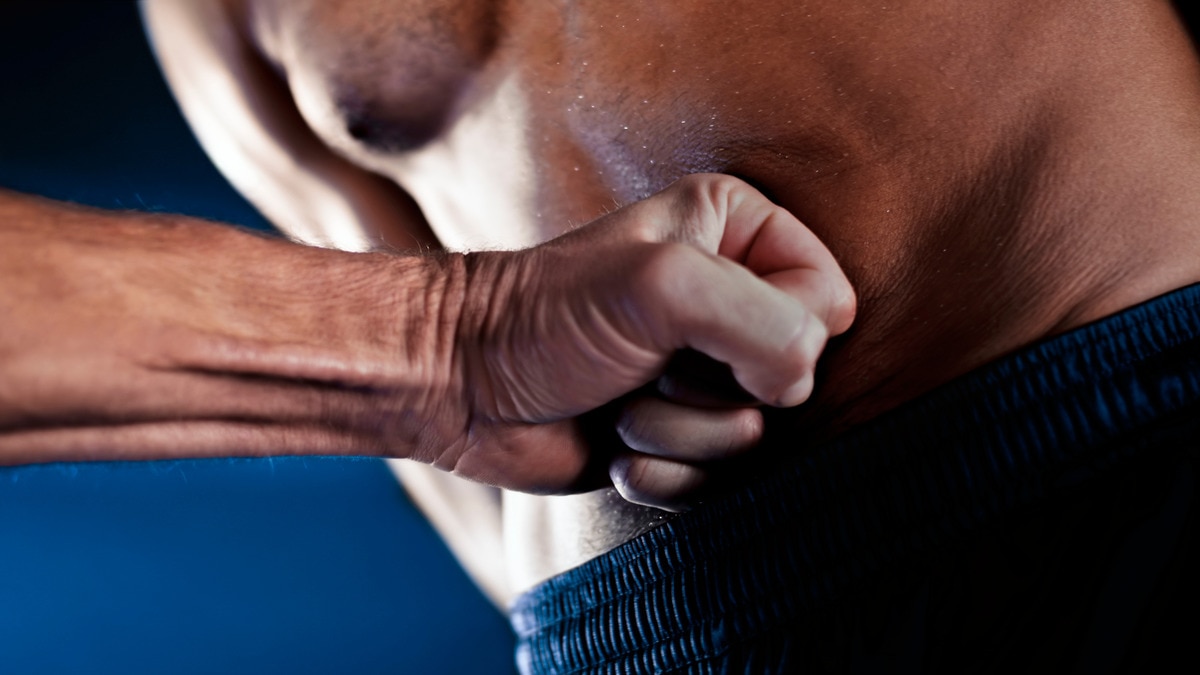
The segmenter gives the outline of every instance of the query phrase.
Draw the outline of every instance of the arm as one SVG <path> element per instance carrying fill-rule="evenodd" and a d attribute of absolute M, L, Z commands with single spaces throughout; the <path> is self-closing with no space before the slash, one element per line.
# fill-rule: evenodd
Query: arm
<path fill-rule="evenodd" d="M 412 410 L 424 392 L 446 387 L 446 368 L 433 362 L 448 355 L 444 334 L 453 333 L 452 317 L 440 316 L 448 293 L 462 296 L 462 260 L 343 253 L 300 246 L 182 217 L 104 212 L 0 193 L 0 313 L 5 318 L 0 333 L 0 463 L 279 453 L 382 453 L 384 439 L 413 439 L 413 431 L 398 421 L 376 430 L 366 418 L 382 406 Z"/>
<path fill-rule="evenodd" d="M 169 82 L 203 144 L 229 178 L 281 228 L 299 240 L 349 248 L 367 248 L 384 241 L 396 248 L 412 248 L 405 243 L 431 241 L 418 212 L 395 185 L 343 161 L 315 137 L 293 104 L 284 73 L 276 72 L 240 31 L 222 3 L 174 3 L 152 0 L 144 4 L 147 25 Z M 613 473 L 626 497 L 659 504 L 657 493 L 637 490 L 647 477 L 676 475 L 665 483 L 676 486 L 681 479 L 696 483 L 696 469 L 667 461 L 651 461 L 651 456 L 671 457 L 680 438 L 705 436 L 726 452 L 746 447 L 762 423 L 756 412 L 747 410 L 720 413 L 702 412 L 651 399 L 633 405 L 622 427 L 626 440 L 644 452 L 626 456 Z M 434 521 L 456 520 L 447 541 L 483 586 L 498 586 L 487 581 L 482 566 L 470 564 L 471 559 L 498 560 L 498 516 L 492 508 L 484 519 L 475 508 L 463 510 L 461 488 L 447 500 L 446 478 L 433 477 L 421 465 L 394 463 L 413 496 Z M 480 557 L 463 552 L 478 547 L 479 536 L 464 537 L 463 521 L 478 525 L 482 519 L 492 524 L 487 552 Z M 495 504 L 489 495 L 476 493 L 473 504 Z M 750 432 L 731 439 L 724 430 L 731 428 Z M 683 450 L 695 453 L 706 449 L 689 443 Z M 439 514 L 440 506 L 452 506 L 451 513 Z M 479 486 L 467 486 L 466 492 L 480 492 Z"/>
<path fill-rule="evenodd" d="M 700 175 L 547 244 L 524 251 L 431 257 L 344 253 L 267 239 L 191 219 L 95 211 L 7 194 L 0 195 L 0 310 L 7 319 L 0 330 L 0 463 L 272 454 L 362 454 L 413 458 L 479 482 L 541 494 L 576 490 L 589 465 L 589 447 L 574 418 L 654 380 L 677 350 L 691 347 L 729 365 L 741 386 L 763 403 L 794 406 L 809 396 L 814 365 L 828 335 L 847 329 L 853 314 L 853 292 L 827 250 L 796 220 L 738 180 Z M 616 467 L 616 481 L 639 494 L 669 499 L 679 488 L 676 469 L 709 459 L 704 448 L 663 456 L 650 444 Z"/>

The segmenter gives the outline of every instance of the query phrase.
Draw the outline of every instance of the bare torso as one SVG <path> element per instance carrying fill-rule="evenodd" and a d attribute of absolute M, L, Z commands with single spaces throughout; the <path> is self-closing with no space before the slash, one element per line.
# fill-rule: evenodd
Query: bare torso
<path fill-rule="evenodd" d="M 1191 63 L 1176 64 L 1119 44 L 1125 37 L 1071 33 L 1079 3 L 1067 2 L 1042 10 L 999 8 L 969 14 L 964 24 L 948 24 L 915 2 L 887 8 L 853 2 L 822 9 L 790 1 L 641 3 L 450 0 L 336 2 L 259 0 L 230 10 L 254 50 L 282 77 L 304 123 L 336 156 L 398 185 L 413 197 L 440 243 L 451 249 L 520 248 L 551 238 L 623 204 L 644 198 L 685 174 L 716 171 L 744 178 L 799 217 L 826 242 L 857 288 L 861 312 L 852 333 L 830 348 L 814 399 L 787 418 L 800 438 L 822 438 L 877 414 L 1008 351 L 1200 278 L 1200 239 L 1191 214 L 1198 214 L 1196 118 L 1182 102 L 1154 99 L 1156 81 L 1195 103 L 1199 76 Z M 570 497 L 504 496 L 504 520 L 512 591 L 570 567 L 661 522 L 664 513 L 635 507 L 605 491 Z M 1100 92 L 1083 71 L 1033 66 L 1053 62 L 1051 49 L 1083 46 L 1091 40 L 1114 43 L 1095 66 L 1147 80 Z M 1131 10 L 1125 19 L 1164 34 L 1171 49 L 1185 44 L 1161 8 Z M 398 248 L 408 248 L 414 240 L 403 223 L 370 234 Z M 1119 139 L 1111 131 L 1131 105 L 1148 109 Z M 1076 109 L 1075 86 L 1102 104 Z M 984 40 L 984 26 L 1009 25 L 1011 32 Z M 1183 131 L 1163 140 L 1172 123 Z"/>

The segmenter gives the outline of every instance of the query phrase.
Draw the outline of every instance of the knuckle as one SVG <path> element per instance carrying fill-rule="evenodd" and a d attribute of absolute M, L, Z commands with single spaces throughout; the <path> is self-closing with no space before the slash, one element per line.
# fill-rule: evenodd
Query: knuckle
<path fill-rule="evenodd" d="M 800 314 L 796 321 L 795 332 L 783 350 L 780 366 L 780 373 L 785 376 L 791 378 L 797 377 L 813 368 L 823 349 L 827 331 L 818 319 L 811 314 L 805 312 Z"/>
<path fill-rule="evenodd" d="M 772 407 L 781 408 L 789 408 L 805 402 L 810 398 L 814 390 L 814 377 L 811 372 L 807 372 L 788 382 L 781 382 L 767 400 Z"/>
<path fill-rule="evenodd" d="M 696 173 L 680 179 L 680 183 L 687 189 L 692 190 L 692 196 L 699 200 L 715 204 L 726 201 L 734 194 L 748 187 L 744 181 L 727 174 L 711 173 Z"/>
<path fill-rule="evenodd" d="M 790 405 L 797 405 L 806 401 L 811 397 L 815 387 L 815 378 L 811 371 L 804 374 L 800 379 L 785 395 L 786 399 L 782 403 Z"/>
<path fill-rule="evenodd" d="M 691 203 L 702 203 L 710 198 L 713 186 L 721 182 L 722 175 L 718 174 L 697 173 L 686 175 L 678 179 L 669 189 L 675 192 L 677 196 Z"/>
<path fill-rule="evenodd" d="M 621 414 L 617 422 L 617 431 L 620 438 L 625 444 L 632 449 L 642 452 L 652 451 L 650 439 L 651 435 L 647 416 L 641 413 L 636 402 L 625 409 Z"/>
<path fill-rule="evenodd" d="M 621 496 L 628 501 L 639 504 L 674 511 L 687 510 L 687 498 L 703 486 L 705 477 L 703 473 L 689 466 L 664 462 L 651 457 L 635 455 L 627 455 L 618 458 L 610 466 L 610 477 Z"/>
<path fill-rule="evenodd" d="M 791 406 L 807 400 L 812 394 L 815 368 L 825 343 L 826 331 L 819 321 L 810 320 L 807 325 L 798 332 L 785 351 L 774 372 L 774 386 L 770 391 L 768 400 L 775 406 Z"/>
<path fill-rule="evenodd" d="M 634 496 L 644 499 L 653 495 L 656 485 L 650 463 L 644 457 L 638 456 L 631 459 L 629 463 L 626 478 L 626 486 Z"/>
<path fill-rule="evenodd" d="M 749 186 L 737 178 L 721 174 L 690 174 L 679 179 L 668 189 L 673 197 L 672 202 L 675 222 L 680 224 L 673 233 L 672 238 L 677 241 L 689 241 L 712 245 L 718 240 L 726 222 L 732 200 Z"/>

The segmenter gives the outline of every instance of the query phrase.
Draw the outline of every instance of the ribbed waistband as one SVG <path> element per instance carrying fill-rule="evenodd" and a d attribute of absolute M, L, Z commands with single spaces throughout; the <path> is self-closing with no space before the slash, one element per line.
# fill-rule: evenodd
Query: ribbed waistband
<path fill-rule="evenodd" d="M 1129 458 L 1140 430 L 1176 416 L 1195 416 L 1200 405 L 1200 286 L 1195 284 L 1023 350 L 954 381 L 819 448 L 808 449 L 758 481 L 705 504 L 617 548 L 534 588 L 515 602 L 510 616 L 519 639 L 517 661 L 525 673 L 634 673 L 662 671 L 664 663 L 681 664 L 721 650 L 723 640 L 779 626 L 833 596 L 837 589 L 884 562 L 939 542 Z"/>

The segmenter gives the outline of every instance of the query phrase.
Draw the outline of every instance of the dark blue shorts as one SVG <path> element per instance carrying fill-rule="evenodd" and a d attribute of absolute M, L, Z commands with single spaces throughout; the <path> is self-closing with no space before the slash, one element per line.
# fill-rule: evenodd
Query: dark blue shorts
<path fill-rule="evenodd" d="M 955 672 L 1177 670 L 1176 657 L 1198 665 L 1196 608 L 1200 606 L 1200 506 L 1195 494 L 1200 436 L 1200 286 L 1191 286 L 1037 345 L 967 375 L 821 447 L 798 450 L 779 469 L 533 589 L 515 603 L 511 619 L 519 638 L 517 661 L 525 673 L 767 673 L 804 671 Z"/>

